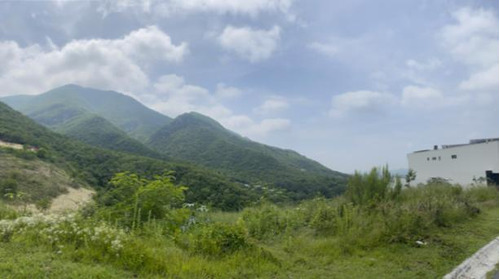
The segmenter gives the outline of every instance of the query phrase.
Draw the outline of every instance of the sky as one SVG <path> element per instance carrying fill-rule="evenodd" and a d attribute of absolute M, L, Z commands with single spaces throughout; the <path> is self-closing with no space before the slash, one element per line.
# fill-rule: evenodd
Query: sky
<path fill-rule="evenodd" d="M 388 164 L 390 169 L 408 168 L 406 154 L 441 144 L 464 143 L 476 138 L 499 137 L 499 4 L 497 0 L 378 0 L 243 0 L 162 0 L 18 1 L 0 0 L 0 96 L 42 93 L 56 87 L 71 83 L 99 89 L 114 90 L 131 96 L 153 109 L 172 117 L 193 110 L 212 117 L 229 129 L 258 142 L 297 151 L 335 170 L 350 173 Z"/>

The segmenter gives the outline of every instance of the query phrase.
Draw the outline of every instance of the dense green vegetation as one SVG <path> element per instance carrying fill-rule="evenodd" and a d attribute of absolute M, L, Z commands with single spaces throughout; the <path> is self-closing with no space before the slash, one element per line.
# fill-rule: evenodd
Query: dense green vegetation
<path fill-rule="evenodd" d="M 53 132 L 8 107 L 8 106 L 0 102 L 0 140 L 39 147 L 40 151 L 36 155 L 32 153 L 22 153 L 26 156 L 38 156 L 45 161 L 54 164 L 63 169 L 77 182 L 84 182 L 94 187 L 98 190 L 108 188 L 108 182 L 115 172 L 132 171 L 141 175 L 152 177 L 154 175 L 163 173 L 167 170 L 175 171 L 176 183 L 182 183 L 190 188 L 186 193 L 186 200 L 190 202 L 202 202 L 218 208 L 229 210 L 240 209 L 258 198 L 257 193 L 251 189 L 230 181 L 222 175 L 188 164 L 167 162 L 162 160 L 128 154 L 92 147 Z"/>
<path fill-rule="evenodd" d="M 209 167 L 231 176 L 247 184 L 257 184 L 268 183 L 285 189 L 293 193 L 296 199 L 310 198 L 316 195 L 322 195 L 330 197 L 343 192 L 345 183 L 347 179 L 347 175 L 338 172 L 332 171 L 318 163 L 290 150 L 285 150 L 256 143 L 227 130 L 214 120 L 197 113 L 189 113 L 179 116 L 152 136 L 149 145 L 156 150 L 166 154 L 171 157 L 178 158 Z"/>
<path fill-rule="evenodd" d="M 359 175 L 366 188 L 377 189 L 379 185 L 385 185 L 385 191 L 391 193 L 382 198 L 378 195 L 368 196 L 364 203 L 353 203 L 347 195 L 329 199 L 320 198 L 302 202 L 293 206 L 278 206 L 264 201 L 240 212 L 228 213 L 207 210 L 205 206 L 183 203 L 183 186 L 174 185 L 169 174 L 147 179 L 131 173 L 119 173 L 110 181 L 110 191 L 101 193 L 95 205 L 90 205 L 80 213 L 59 216 L 49 215 L 38 215 L 9 220 L 18 217 L 6 207 L 0 208 L 0 254 L 0 277 L 9 278 L 31 275 L 35 278 L 66 278 L 66 266 L 74 267 L 73 276 L 91 278 L 275 278 L 434 278 L 441 277 L 480 247 L 498 235 L 498 190 L 490 187 L 478 187 L 466 189 L 447 184 L 433 184 L 401 189 L 396 195 L 393 187 L 386 183 L 387 173 Z M 15 248 L 15 261 L 7 256 L 6 252 Z M 359 186 L 352 178 L 348 191 Z M 39 265 L 28 263 L 35 257 Z M 21 263 L 25 269 L 15 269 Z M 165 194 L 169 199 L 157 198 Z M 184 216 L 173 220 L 173 216 Z"/>
<path fill-rule="evenodd" d="M 257 143 L 242 137 L 226 129 L 214 120 L 197 113 L 189 113 L 179 116 L 173 121 L 169 118 L 151 110 L 129 97 L 115 92 L 84 88 L 74 85 L 67 85 L 36 96 L 12 96 L 1 99 L 43 125 L 57 132 L 95 146 L 158 159 L 182 161 L 202 166 L 239 184 L 254 188 L 268 187 L 281 189 L 287 193 L 287 198 L 297 200 L 319 196 L 331 197 L 343 193 L 348 175 L 331 170 L 291 150 L 285 150 Z M 143 143 L 159 153 L 152 151 L 141 143 Z"/>
<path fill-rule="evenodd" d="M 90 114 L 86 114 L 75 119 L 68 121 L 61 125 L 58 125 L 55 131 L 81 141 L 90 145 L 118 151 L 122 151 L 134 154 L 156 158 L 161 158 L 161 156 L 148 148 L 138 141 L 131 138 L 124 132 L 102 117 Z"/>
<path fill-rule="evenodd" d="M 125 132 L 133 138 L 144 142 L 155 132 L 162 126 L 171 121 L 170 118 L 146 107 L 132 98 L 116 92 L 110 91 L 105 91 L 81 87 L 76 85 L 66 85 L 36 96 L 11 96 L 2 98 L 2 101 L 8 104 L 15 109 L 34 119 L 38 122 L 51 128 L 57 129 L 66 122 L 88 114 L 92 114 L 100 116 Z"/>

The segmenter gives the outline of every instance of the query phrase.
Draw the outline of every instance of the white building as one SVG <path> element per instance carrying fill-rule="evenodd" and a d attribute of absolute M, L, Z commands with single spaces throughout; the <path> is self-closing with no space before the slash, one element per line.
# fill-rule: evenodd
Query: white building
<path fill-rule="evenodd" d="M 416 172 L 416 180 L 411 184 L 414 185 L 424 183 L 433 178 L 442 178 L 453 184 L 469 185 L 477 181 L 483 182 L 485 185 L 486 180 L 498 184 L 499 160 L 499 138 L 493 138 L 491 139 L 484 139 L 472 140 L 467 144 L 443 145 L 439 149 L 437 145 L 431 150 L 424 150 L 411 153 L 407 155 L 408 158 L 409 168 Z"/>

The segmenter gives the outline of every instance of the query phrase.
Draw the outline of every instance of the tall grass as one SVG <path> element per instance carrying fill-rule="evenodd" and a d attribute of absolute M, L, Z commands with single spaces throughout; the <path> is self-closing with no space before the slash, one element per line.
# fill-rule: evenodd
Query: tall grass
<path fill-rule="evenodd" d="M 417 246 L 417 239 L 421 244 L 433 240 L 436 231 L 451 228 L 474 218 L 489 208 L 498 208 L 498 192 L 495 188 L 477 187 L 466 189 L 447 184 L 435 184 L 403 189 L 396 193 L 394 185 L 386 172 L 373 172 L 353 178 L 348 194 L 332 199 L 319 198 L 302 202 L 292 206 L 278 206 L 266 202 L 237 213 L 206 212 L 190 206 L 173 210 L 169 208 L 165 212 L 165 218 L 142 218 L 139 226 L 131 226 L 112 219 L 108 221 L 99 214 L 91 213 L 62 216 L 48 216 L 38 215 L 18 218 L 6 207 L 0 206 L 0 243 L 23 243 L 34 246 L 45 247 L 59 257 L 66 257 L 72 261 L 106 263 L 122 270 L 130 271 L 143 277 L 209 278 L 262 277 L 277 277 L 291 267 L 286 257 L 295 256 L 298 247 L 317 258 L 322 265 L 332 265 L 334 260 L 362 251 L 368 251 L 389 245 Z M 134 199 L 130 199 L 131 204 L 124 205 L 126 212 L 132 212 Z M 307 267 L 307 260 L 295 258 L 296 264 Z M 182 212 L 181 216 L 176 219 L 174 212 Z"/>

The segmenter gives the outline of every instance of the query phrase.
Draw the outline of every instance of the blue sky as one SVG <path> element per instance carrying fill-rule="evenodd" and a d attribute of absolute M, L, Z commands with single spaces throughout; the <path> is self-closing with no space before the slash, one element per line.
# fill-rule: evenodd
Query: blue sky
<path fill-rule="evenodd" d="M 352 172 L 386 164 L 393 169 L 408 167 L 405 154 L 437 144 L 463 143 L 473 138 L 498 137 L 499 130 L 498 51 L 498 1 L 407 0 L 351 1 L 316 0 L 188 0 L 60 1 L 0 1 L 0 95 L 37 94 L 68 83 L 122 92 L 167 115 L 174 117 L 184 112 L 197 111 L 215 118 L 226 127 L 259 142 L 295 150 L 337 171 Z"/>

